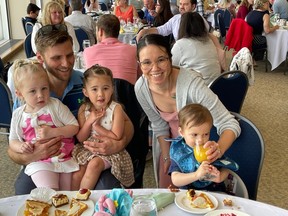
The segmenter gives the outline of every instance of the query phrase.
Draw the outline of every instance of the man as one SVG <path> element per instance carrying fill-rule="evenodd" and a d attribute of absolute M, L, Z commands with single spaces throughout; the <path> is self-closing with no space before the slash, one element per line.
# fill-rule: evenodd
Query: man
<path fill-rule="evenodd" d="M 95 21 L 89 16 L 85 14 L 82 14 L 82 10 L 83 8 L 81 0 L 70 0 L 70 6 L 72 10 L 72 14 L 64 18 L 65 21 L 70 23 L 75 27 L 80 27 L 87 32 L 89 39 L 91 44 L 95 44 Z"/>
<path fill-rule="evenodd" d="M 180 24 L 181 19 L 181 15 L 186 12 L 191 12 L 195 10 L 197 2 L 197 0 L 180 0 L 179 5 L 179 10 L 180 14 L 177 14 L 172 17 L 168 22 L 161 26 L 151 28 L 147 29 L 142 29 L 137 35 L 137 41 L 142 37 L 147 34 L 160 34 L 164 36 L 167 36 L 171 34 L 172 33 L 176 41 L 178 38 L 178 32 Z"/>
<path fill-rule="evenodd" d="M 275 0 L 272 6 L 273 12 L 275 15 L 276 13 L 280 14 L 280 19 L 284 19 L 287 20 L 288 16 L 288 2 L 285 0 Z"/>
<path fill-rule="evenodd" d="M 138 64 L 136 58 L 136 46 L 134 46 L 120 42 L 118 39 L 120 28 L 120 23 L 118 18 L 114 15 L 106 14 L 101 16 L 97 22 L 96 26 L 96 30 L 97 44 L 93 46 L 89 47 L 84 50 L 83 55 L 86 67 L 87 68 L 91 67 L 92 65 L 97 64 L 107 67 L 111 70 L 113 74 L 113 78 L 123 79 L 134 85 L 137 79 Z M 139 68 L 139 75 L 141 72 Z"/>
<path fill-rule="evenodd" d="M 37 18 L 39 14 L 40 9 L 36 4 L 30 3 L 29 3 L 27 7 L 27 15 L 25 17 L 25 22 L 30 22 L 34 25 L 37 21 Z"/>
<path fill-rule="evenodd" d="M 39 62 L 44 64 L 48 74 L 50 85 L 51 96 L 59 98 L 63 103 L 67 105 L 74 114 L 77 111 L 79 103 L 83 97 L 82 90 L 82 78 L 83 76 L 81 72 L 73 70 L 74 59 L 73 46 L 73 41 L 71 37 L 65 29 L 53 26 L 53 28 L 48 28 L 44 26 L 38 30 L 35 40 L 37 51 L 36 55 Z M 35 143 L 33 153 L 28 154 L 24 153 L 20 154 L 15 152 L 8 148 L 8 154 L 13 161 L 19 164 L 24 165 L 59 154 L 61 145 L 60 141 L 62 137 L 56 137 L 49 140 L 40 140 Z M 101 143 L 91 142 L 86 142 L 89 150 L 105 155 L 108 155 L 122 150 L 131 139 L 133 132 L 133 127 L 130 120 L 126 116 L 124 137 L 120 141 L 112 140 L 106 137 L 97 136 L 97 140 L 101 140 Z M 26 175 L 22 169 L 15 183 L 15 194 L 29 194 L 30 192 L 35 186 L 30 177 Z M 103 172 L 96 186 L 96 189 L 110 189 L 114 187 L 120 187 L 119 183 L 109 170 L 107 172 Z"/>
<path fill-rule="evenodd" d="M 144 14 L 142 21 L 145 24 L 149 24 L 149 25 L 153 24 L 154 21 L 154 17 L 158 14 L 155 11 L 156 4 L 155 4 L 154 0 L 143 0 L 143 2 L 144 6 L 142 10 L 143 10 Z"/>

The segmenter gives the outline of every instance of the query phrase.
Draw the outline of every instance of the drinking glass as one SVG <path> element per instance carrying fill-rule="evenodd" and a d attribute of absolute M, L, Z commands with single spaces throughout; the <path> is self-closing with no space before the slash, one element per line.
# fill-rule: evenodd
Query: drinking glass
<path fill-rule="evenodd" d="M 196 160 L 200 163 L 201 163 L 206 160 L 207 160 L 207 158 L 206 151 L 209 149 L 204 148 L 204 144 L 201 144 L 197 142 L 195 144 L 194 151 L 194 155 Z"/>
<path fill-rule="evenodd" d="M 86 48 L 91 46 L 90 41 L 91 40 L 83 40 L 82 46 L 84 51 L 85 47 Z"/>
<path fill-rule="evenodd" d="M 154 199 L 152 198 L 145 198 L 140 196 L 140 197 L 135 198 L 133 201 L 130 212 L 130 216 L 156 216 L 158 215 L 157 210 L 156 204 Z"/>

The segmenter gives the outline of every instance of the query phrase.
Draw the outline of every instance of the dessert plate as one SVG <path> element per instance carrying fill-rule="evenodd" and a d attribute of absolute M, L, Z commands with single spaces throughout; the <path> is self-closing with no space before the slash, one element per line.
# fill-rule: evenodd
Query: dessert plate
<path fill-rule="evenodd" d="M 194 208 L 190 203 L 191 201 L 187 198 L 186 193 L 186 191 L 182 191 L 178 193 L 175 198 L 175 202 L 176 206 L 184 211 L 195 214 L 204 214 L 214 210 L 218 207 L 218 200 L 212 195 L 206 192 L 200 191 L 195 191 L 196 195 L 200 194 L 201 193 L 206 194 L 214 205 L 214 207 L 212 208 L 203 208 L 205 209 L 198 208 Z"/>
<path fill-rule="evenodd" d="M 204 215 L 205 216 L 219 216 L 223 215 L 228 216 L 249 216 L 249 215 L 243 212 L 235 210 L 229 209 L 222 209 L 218 210 L 212 211 Z"/>
<path fill-rule="evenodd" d="M 76 195 L 77 191 L 62 191 L 64 192 L 59 191 L 59 193 L 62 193 L 67 195 L 69 199 L 69 204 L 67 204 L 63 206 L 57 208 L 57 209 L 64 210 L 68 211 L 70 206 L 70 203 L 72 198 L 76 198 Z M 82 216 L 92 216 L 94 212 L 94 208 L 95 206 L 92 200 L 90 199 L 86 200 L 88 201 L 80 201 L 87 204 L 88 206 L 88 207 L 82 214 Z M 25 206 L 25 202 L 19 209 L 17 213 L 17 216 L 23 216 L 24 214 Z M 49 210 L 49 215 L 54 215 L 54 212 L 56 208 L 52 205 Z M 30 200 L 30 197 L 29 198 Z"/>

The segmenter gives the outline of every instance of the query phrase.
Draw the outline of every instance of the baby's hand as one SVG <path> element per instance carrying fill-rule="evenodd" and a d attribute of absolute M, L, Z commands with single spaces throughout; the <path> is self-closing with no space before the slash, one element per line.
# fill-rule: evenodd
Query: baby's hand
<path fill-rule="evenodd" d="M 48 139 L 53 137 L 52 133 L 52 129 L 54 129 L 49 126 L 45 125 L 42 125 L 36 129 L 37 139 L 41 139 L 40 140 L 44 139 Z"/>
<path fill-rule="evenodd" d="M 33 153 L 34 149 L 34 145 L 28 142 L 24 142 L 21 144 L 20 151 L 22 153 Z"/>
<path fill-rule="evenodd" d="M 210 173 L 211 169 L 210 166 L 212 165 L 209 165 L 208 161 L 203 161 L 200 165 L 196 172 L 196 177 L 197 175 L 198 180 L 204 179 L 207 173 Z"/>
<path fill-rule="evenodd" d="M 210 180 L 216 183 L 220 183 L 221 182 L 220 175 L 220 171 L 215 167 L 211 165 L 211 170 L 209 174 L 210 174 L 211 178 Z"/>

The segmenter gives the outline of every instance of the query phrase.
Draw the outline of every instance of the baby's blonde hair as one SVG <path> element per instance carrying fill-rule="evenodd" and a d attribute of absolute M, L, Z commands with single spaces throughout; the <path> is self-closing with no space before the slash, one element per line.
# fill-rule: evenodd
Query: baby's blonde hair
<path fill-rule="evenodd" d="M 25 82 L 24 82 L 26 78 L 33 74 L 42 72 L 44 74 L 38 74 L 42 76 L 47 76 L 47 80 L 48 80 L 48 76 L 45 70 L 41 64 L 37 61 L 36 60 L 22 59 L 18 59 L 20 60 L 16 60 L 13 65 L 14 69 L 13 74 L 13 80 L 15 88 L 15 90 L 17 90 L 19 91 Z"/>

